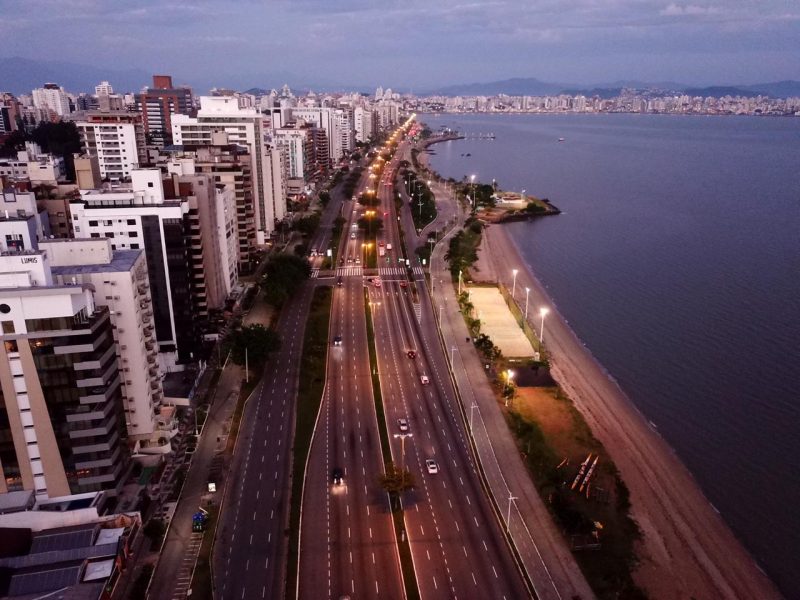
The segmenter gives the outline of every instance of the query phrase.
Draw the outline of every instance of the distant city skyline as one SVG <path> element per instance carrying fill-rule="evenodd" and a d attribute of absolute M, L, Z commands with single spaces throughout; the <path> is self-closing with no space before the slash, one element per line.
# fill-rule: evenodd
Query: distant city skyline
<path fill-rule="evenodd" d="M 692 85 L 747 84 L 785 79 L 800 79 L 800 8 L 779 0 L 769 0 L 755 4 L 742 0 L 719 2 L 675 2 L 668 0 L 581 0 L 569 4 L 538 2 L 528 5 L 504 1 L 467 3 L 459 0 L 389 2 L 375 5 L 364 0 L 282 0 L 266 3 L 244 0 L 230 4 L 200 0 L 188 2 L 69 0 L 6 1 L 0 25 L 5 55 L 44 61 L 60 60 L 112 70 L 133 69 L 149 73 L 168 72 L 200 88 L 214 85 L 242 88 L 286 82 L 295 86 L 367 88 L 378 84 L 420 92 L 444 85 L 498 80 L 513 77 L 535 77 L 546 81 L 589 84 L 621 80 L 676 81 Z M 0 83 L 7 85 L 6 76 L 0 69 Z"/>

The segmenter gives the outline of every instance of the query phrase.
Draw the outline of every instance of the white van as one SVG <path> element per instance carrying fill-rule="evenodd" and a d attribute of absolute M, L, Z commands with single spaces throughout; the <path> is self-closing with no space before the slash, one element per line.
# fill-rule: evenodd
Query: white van
<path fill-rule="evenodd" d="M 422 384 L 425 385 L 429 384 L 429 377 L 426 375 L 422 375 L 420 378 Z"/>

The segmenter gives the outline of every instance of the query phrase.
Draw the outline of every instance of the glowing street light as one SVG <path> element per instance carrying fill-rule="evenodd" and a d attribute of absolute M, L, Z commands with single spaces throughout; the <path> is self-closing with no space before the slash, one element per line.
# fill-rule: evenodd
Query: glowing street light
<path fill-rule="evenodd" d="M 512 272 L 513 279 L 512 290 L 512 299 L 515 298 L 515 294 L 516 278 L 518 273 L 518 269 L 513 269 Z"/>
<path fill-rule="evenodd" d="M 528 315 L 528 299 L 530 290 L 529 286 L 525 288 L 526 293 L 525 308 L 525 321 L 527 321 Z"/>
<path fill-rule="evenodd" d="M 543 344 L 543 329 L 545 316 L 549 313 L 549 308 L 545 307 L 541 307 L 539 311 L 540 317 L 541 317 L 540 338 L 540 344 Z"/>

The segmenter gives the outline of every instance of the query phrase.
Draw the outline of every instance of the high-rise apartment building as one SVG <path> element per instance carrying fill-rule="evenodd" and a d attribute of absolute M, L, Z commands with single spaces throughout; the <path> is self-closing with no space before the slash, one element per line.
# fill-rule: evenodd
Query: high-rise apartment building
<path fill-rule="evenodd" d="M 128 178 L 134 169 L 147 163 L 144 129 L 141 114 L 123 111 L 92 111 L 75 115 L 76 124 L 80 134 L 83 153 L 98 158 L 101 177 L 117 181 Z"/>
<path fill-rule="evenodd" d="M 53 497 L 104 489 L 119 490 L 123 484 L 129 463 L 119 370 L 109 309 L 96 306 L 91 286 L 81 285 L 54 285 L 44 251 L 30 251 L 0 256 L 0 321 L 3 345 L 0 356 L 0 492 L 30 490 L 41 496 Z"/>
<path fill-rule="evenodd" d="M 64 89 L 57 84 L 53 83 L 47 83 L 41 88 L 37 88 L 32 91 L 33 106 L 40 109 L 47 109 L 59 117 L 62 118 L 70 114 L 70 106 L 69 99 Z"/>
<path fill-rule="evenodd" d="M 193 360 L 198 341 L 194 300 L 192 296 L 192 277 L 197 270 L 196 259 L 191 251 L 189 205 L 185 198 L 168 199 L 165 194 L 160 169 L 133 169 L 130 184 L 104 187 L 96 190 L 82 190 L 80 198 L 69 202 L 75 234 L 81 237 L 108 238 L 112 240 L 112 249 L 143 249 L 146 257 L 154 315 L 154 325 L 160 352 L 159 358 L 162 369 L 166 371 Z"/>
<path fill-rule="evenodd" d="M 146 258 L 143 250 L 112 250 L 112 239 L 104 238 L 92 239 L 83 238 L 42 241 L 40 247 L 48 257 L 54 282 L 63 285 L 89 285 L 93 286 L 95 305 L 109 308 L 118 362 L 122 401 L 130 451 L 134 457 L 168 453 L 171 449 L 170 440 L 178 430 L 170 412 L 162 406 L 164 399 L 158 362 L 158 350 L 154 327 L 154 314 Z"/>
<path fill-rule="evenodd" d="M 252 161 L 247 147 L 228 143 L 227 133 L 217 133 L 212 136 L 212 146 L 175 146 L 167 161 L 166 169 L 171 172 L 183 172 L 185 161 L 191 161 L 192 167 L 186 172 L 204 173 L 212 176 L 215 183 L 233 190 L 235 208 L 236 248 L 235 255 L 239 273 L 250 273 L 255 266 L 256 235 L 255 210 L 253 198 Z M 276 196 L 284 197 L 281 190 Z M 278 181 L 283 181 L 279 176 Z"/>
<path fill-rule="evenodd" d="M 212 135 L 219 133 L 227 133 L 229 143 L 247 146 L 252 162 L 251 169 L 253 184 L 254 213 L 256 224 L 256 242 L 263 245 L 275 229 L 275 221 L 282 217 L 285 207 L 285 197 L 275 197 L 275 191 L 283 188 L 271 179 L 282 171 L 275 168 L 274 161 L 280 161 L 280 154 L 266 142 L 267 130 L 270 123 L 269 118 L 252 108 L 241 108 L 237 96 L 203 96 L 200 100 L 200 109 L 195 118 L 176 114 L 172 120 L 173 144 L 196 147 L 213 145 Z"/>
<path fill-rule="evenodd" d="M 161 148 L 172 143 L 172 117 L 176 114 L 190 115 L 194 114 L 194 102 L 191 88 L 186 86 L 174 87 L 171 76 L 163 75 L 153 75 L 153 86 L 136 95 L 136 109 L 142 114 L 145 132 L 149 143 Z"/>
<path fill-rule="evenodd" d="M 197 169 L 193 158 L 173 159 L 166 165 L 169 176 L 164 183 L 172 189 L 168 195 L 179 195 L 188 199 L 189 207 L 191 251 L 196 255 L 192 266 L 199 271 L 193 274 L 193 290 L 198 318 L 202 324 L 208 321 L 209 310 L 220 310 L 238 282 L 238 264 L 239 252 L 236 205 L 234 185 L 218 183 L 213 173 L 205 173 Z"/>

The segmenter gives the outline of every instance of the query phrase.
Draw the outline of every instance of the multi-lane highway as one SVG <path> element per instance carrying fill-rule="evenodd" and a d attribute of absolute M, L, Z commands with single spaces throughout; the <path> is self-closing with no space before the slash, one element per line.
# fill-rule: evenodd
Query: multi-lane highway
<path fill-rule="evenodd" d="M 248 401 L 241 422 L 239 438 L 234 460 L 230 467 L 221 522 L 215 550 L 215 589 L 221 599 L 278 598 L 283 596 L 285 573 L 286 541 L 284 534 L 288 517 L 288 495 L 295 402 L 304 329 L 313 288 L 307 284 L 280 315 L 277 327 L 282 339 L 282 350 L 268 363 L 263 378 Z"/>
<path fill-rule="evenodd" d="M 233 460 L 229 467 L 229 474 L 214 553 L 214 586 L 218 597 L 223 599 L 260 598 L 281 598 L 284 594 L 286 572 L 287 540 L 285 532 L 288 523 L 290 476 L 296 398 L 303 339 L 313 288 L 307 283 L 282 311 L 276 326 L 282 340 L 281 350 L 267 363 L 263 377 L 249 399 L 242 417 L 239 439 Z M 312 243 L 324 248 L 329 238 L 332 223 L 341 205 L 341 196 L 336 188 L 323 214 L 320 227 Z"/>
<path fill-rule="evenodd" d="M 446 363 L 434 331 L 421 331 L 418 319 L 431 307 L 425 302 L 413 302 L 426 294 L 424 277 L 411 282 L 402 276 L 381 277 L 379 288 L 371 281 L 370 296 L 376 308 L 373 312 L 378 361 L 384 407 L 391 437 L 394 462 L 407 468 L 415 477 L 417 487 L 403 495 L 406 527 L 421 596 L 425 598 L 523 598 L 529 594 L 482 488 L 468 447 L 462 419 L 447 371 Z M 394 214 L 392 179 L 396 160 L 387 165 L 379 193 L 384 211 Z M 396 218 L 389 218 L 382 233 L 384 248 L 391 244 L 393 254 L 401 250 Z M 431 473 L 427 465 L 428 460 L 436 461 L 436 473 Z M 408 429 L 399 425 L 398 419 L 406 419 Z"/>
<path fill-rule="evenodd" d="M 364 305 L 363 278 L 359 275 L 341 278 L 334 288 L 330 333 L 331 343 L 328 355 L 326 385 L 305 476 L 302 513 L 299 569 L 299 598 L 338 598 L 347 595 L 357 598 L 404 598 L 405 594 L 388 497 L 379 484 L 379 477 L 384 471 L 371 379 Z M 352 226 L 356 218 L 355 208 L 346 202 L 349 215 L 339 254 L 346 264 L 353 265 L 362 252 L 362 237 Z"/>

